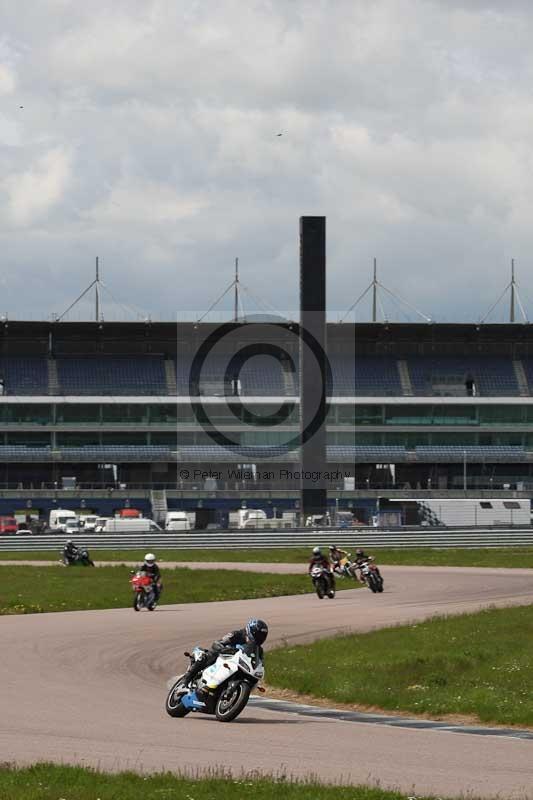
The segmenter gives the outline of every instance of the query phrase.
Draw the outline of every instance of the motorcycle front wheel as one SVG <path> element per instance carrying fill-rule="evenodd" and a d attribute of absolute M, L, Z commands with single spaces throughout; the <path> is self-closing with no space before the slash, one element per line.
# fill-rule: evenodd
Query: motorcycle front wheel
<path fill-rule="evenodd" d="M 175 718 L 181 718 L 187 715 L 192 710 L 184 707 L 181 701 L 181 695 L 176 693 L 182 685 L 183 676 L 179 676 L 181 677 L 174 683 L 167 696 L 165 704 L 165 709 L 168 715 Z"/>
<path fill-rule="evenodd" d="M 315 582 L 315 587 L 316 593 L 319 599 L 323 599 L 326 593 L 326 588 L 323 579 L 320 579 Z"/>
<path fill-rule="evenodd" d="M 228 722 L 234 720 L 242 711 L 245 707 L 248 701 L 251 689 L 250 685 L 241 681 L 240 682 L 231 684 L 224 689 L 218 698 L 215 709 L 215 714 L 218 720 L 222 722 Z"/>
<path fill-rule="evenodd" d="M 135 592 L 133 602 L 133 607 L 135 611 L 140 611 L 141 609 L 144 605 L 144 601 L 141 592 Z"/>

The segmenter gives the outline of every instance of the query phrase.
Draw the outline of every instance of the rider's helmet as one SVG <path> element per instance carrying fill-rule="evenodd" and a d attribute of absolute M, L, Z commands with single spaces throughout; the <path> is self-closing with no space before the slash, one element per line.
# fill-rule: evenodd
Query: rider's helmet
<path fill-rule="evenodd" d="M 148 565 L 152 565 L 155 563 L 156 559 L 155 555 L 152 553 L 148 553 L 145 555 L 144 562 Z"/>
<path fill-rule="evenodd" d="M 334 544 L 333 544 L 329 546 L 329 550 L 332 552 L 336 550 L 337 550 L 337 546 Z"/>
<path fill-rule="evenodd" d="M 72 539 L 68 539 L 66 542 L 66 545 L 72 545 L 73 543 Z"/>
<path fill-rule="evenodd" d="M 257 645 L 262 645 L 268 636 L 268 625 L 262 619 L 251 618 L 246 625 L 246 634 L 248 639 L 252 641 Z"/>
<path fill-rule="evenodd" d="M 356 551 L 356 556 L 360 557 L 364 555 L 364 551 L 360 548 L 359 547 Z"/>
<path fill-rule="evenodd" d="M 313 548 L 313 555 L 317 556 L 322 554 L 321 551 L 320 546 L 319 548 L 318 546 Z"/>

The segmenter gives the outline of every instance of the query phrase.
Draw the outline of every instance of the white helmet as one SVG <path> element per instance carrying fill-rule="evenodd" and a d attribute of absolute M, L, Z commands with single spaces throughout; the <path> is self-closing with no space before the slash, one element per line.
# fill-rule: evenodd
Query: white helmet
<path fill-rule="evenodd" d="M 318 547 L 314 547 L 312 552 L 313 552 L 314 555 L 321 555 L 321 551 L 320 547 L 316 546 Z"/>
<path fill-rule="evenodd" d="M 149 564 L 153 564 L 155 562 L 156 558 L 154 554 L 152 553 L 147 553 L 144 559 L 145 563 Z"/>

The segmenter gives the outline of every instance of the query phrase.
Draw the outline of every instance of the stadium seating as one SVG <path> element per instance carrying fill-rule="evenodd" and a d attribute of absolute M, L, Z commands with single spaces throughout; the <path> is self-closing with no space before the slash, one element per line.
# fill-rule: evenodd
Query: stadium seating
<path fill-rule="evenodd" d="M 327 452 L 328 461 L 333 462 L 345 462 L 343 461 L 365 463 L 375 461 L 386 463 L 394 463 L 405 461 L 407 457 L 407 451 L 403 446 L 367 445 L 328 445 Z"/>
<path fill-rule="evenodd" d="M 34 357 L 30 356 L 18 357 L 0 357 L 0 377 L 3 383 L 3 393 L 9 395 L 43 395 L 48 393 L 48 365 L 46 357 Z"/>
<path fill-rule="evenodd" d="M 519 396 L 519 389 L 511 359 L 492 357 L 420 357 L 407 361 L 414 394 L 421 396 L 441 395 L 446 396 L 467 396 L 466 381 L 470 377 L 474 382 L 476 396 Z"/>
<path fill-rule="evenodd" d="M 30 447 L 14 445 L 8 446 L 0 446 L 0 459 L 6 461 L 62 461 L 66 463 L 89 462 L 115 463 L 135 461 L 139 462 L 170 461 L 174 458 L 170 448 L 159 446 L 106 446 L 68 447 L 53 450 L 49 447 Z"/>
<path fill-rule="evenodd" d="M 286 389 L 282 364 L 270 355 L 258 355 L 245 360 L 241 367 L 237 366 L 236 370 L 240 383 L 240 394 L 244 396 L 286 396 L 292 392 Z M 192 387 L 192 394 L 200 394 L 206 396 L 222 396 L 234 393 L 230 377 L 225 384 L 225 373 L 229 363 L 228 359 L 223 357 L 210 357 L 202 368 L 198 388 Z M 190 363 L 179 360 L 176 366 L 177 388 L 179 395 L 187 395 L 189 391 L 189 379 Z"/>
<path fill-rule="evenodd" d="M 61 357 L 57 359 L 57 370 L 60 393 L 67 395 L 164 395 L 168 394 L 163 356 L 114 356 L 98 355 L 100 356 Z"/>
<path fill-rule="evenodd" d="M 241 384 L 241 394 L 245 396 L 283 396 L 287 394 L 285 387 L 283 375 L 283 368 L 280 362 L 271 356 L 262 356 L 258 355 L 246 361 L 240 370 L 239 377 Z"/>
<path fill-rule="evenodd" d="M 328 389 L 328 396 L 358 396 L 362 397 L 393 396 L 399 396 L 403 395 L 397 363 L 394 358 L 386 357 L 351 356 L 345 355 L 333 354 L 329 357 L 332 385 Z M 295 376 L 295 393 L 299 393 L 299 385 L 298 372 Z"/>
<path fill-rule="evenodd" d="M 492 462 L 525 461 L 526 453 L 523 448 L 516 446 L 461 446 L 442 446 L 420 446 L 415 448 L 417 460 L 436 462 L 461 462 L 465 459 L 471 462 Z"/>
<path fill-rule="evenodd" d="M 336 396 L 397 396 L 403 394 L 396 360 L 388 357 L 370 357 L 356 356 L 354 361 L 351 357 L 341 356 L 332 356 L 330 360 L 332 372 L 333 385 L 331 395 Z"/>

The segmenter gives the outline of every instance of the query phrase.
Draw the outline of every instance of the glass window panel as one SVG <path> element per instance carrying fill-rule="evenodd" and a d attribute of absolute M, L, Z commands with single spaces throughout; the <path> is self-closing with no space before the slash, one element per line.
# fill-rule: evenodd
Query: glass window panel
<path fill-rule="evenodd" d="M 126 433 L 114 432 L 102 433 L 102 446 L 115 445 L 121 445 L 125 446 L 132 445 L 147 445 L 147 433 L 130 432 Z"/>
<path fill-rule="evenodd" d="M 428 425 L 432 424 L 432 406 L 420 406 L 416 405 L 408 406 L 385 406 L 385 424 L 394 425 Z"/>
<path fill-rule="evenodd" d="M 479 406 L 479 416 L 480 424 L 523 424 L 526 417 L 524 406 L 508 405 L 510 406 L 497 405 Z M 530 420 L 533 421 L 533 412 Z"/>
<path fill-rule="evenodd" d="M 150 437 L 151 443 L 152 445 L 167 446 L 175 448 L 177 443 L 177 436 L 175 432 L 170 432 L 166 433 L 152 433 Z"/>
<path fill-rule="evenodd" d="M 181 405 L 173 404 L 150 405 L 148 410 L 151 424 L 175 424 L 178 419 L 184 422 L 193 420 L 193 415 L 190 406 L 186 404 Z"/>
<path fill-rule="evenodd" d="M 29 432 L 11 433 L 11 432 L 7 434 L 7 444 L 12 445 L 22 445 L 30 447 L 45 447 L 51 445 L 51 436 L 49 433 L 41 432 Z"/>
<path fill-rule="evenodd" d="M 57 420 L 58 424 L 63 423 L 89 423 L 98 424 L 100 420 L 100 406 L 97 404 L 61 404 L 57 406 Z"/>
<path fill-rule="evenodd" d="M 122 423 L 126 424 L 131 423 L 138 423 L 147 422 L 147 407 L 143 404 L 104 404 L 102 407 L 102 416 L 104 422 Z"/>
<path fill-rule="evenodd" d="M 2 420 L 6 422 L 37 424 L 48 424 L 52 422 L 52 407 L 48 404 L 12 404 L 2 407 Z"/>
<path fill-rule="evenodd" d="M 97 446 L 99 445 L 99 433 L 66 432 L 56 434 L 56 443 L 57 447 L 74 447 Z"/>

